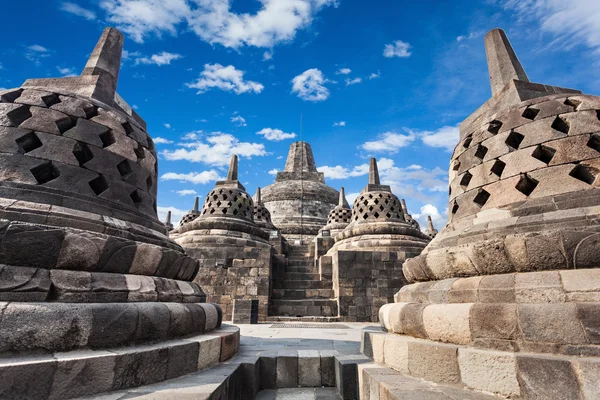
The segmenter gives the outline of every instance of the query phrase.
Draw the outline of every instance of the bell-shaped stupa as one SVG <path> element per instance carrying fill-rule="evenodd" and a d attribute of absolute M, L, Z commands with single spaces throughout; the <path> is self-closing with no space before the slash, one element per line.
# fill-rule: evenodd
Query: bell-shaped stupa
<path fill-rule="evenodd" d="M 352 219 L 352 211 L 345 197 L 345 191 L 343 187 L 340 188 L 338 205 L 331 210 L 328 217 L 327 225 L 319 230 L 319 236 L 322 236 L 324 230 L 325 231 L 329 232 L 329 236 L 334 237 L 344 229 L 345 229 Z"/>

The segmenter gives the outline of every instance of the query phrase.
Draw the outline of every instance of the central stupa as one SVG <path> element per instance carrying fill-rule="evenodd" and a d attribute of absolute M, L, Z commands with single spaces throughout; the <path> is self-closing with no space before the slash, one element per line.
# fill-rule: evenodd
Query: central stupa
<path fill-rule="evenodd" d="M 299 141 L 291 144 L 284 170 L 277 173 L 275 183 L 266 187 L 262 191 L 262 199 L 265 206 L 269 209 L 273 223 L 288 240 L 315 237 L 318 233 L 319 229 L 326 225 L 329 212 L 337 205 L 339 193 L 333 188 L 326 185 L 323 173 L 317 171 L 311 147 L 308 143 Z"/>

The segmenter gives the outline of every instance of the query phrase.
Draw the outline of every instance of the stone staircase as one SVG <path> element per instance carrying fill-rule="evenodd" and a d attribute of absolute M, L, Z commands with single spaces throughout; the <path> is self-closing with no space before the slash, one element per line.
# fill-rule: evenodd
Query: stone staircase
<path fill-rule="evenodd" d="M 311 253 L 309 244 L 291 245 L 288 257 L 288 263 L 284 271 L 275 272 L 273 278 L 273 286 L 270 303 L 269 314 L 269 320 L 282 321 L 296 320 L 327 321 L 336 320 L 338 313 L 338 305 L 334 295 L 333 284 L 330 276 L 322 280 Z"/>

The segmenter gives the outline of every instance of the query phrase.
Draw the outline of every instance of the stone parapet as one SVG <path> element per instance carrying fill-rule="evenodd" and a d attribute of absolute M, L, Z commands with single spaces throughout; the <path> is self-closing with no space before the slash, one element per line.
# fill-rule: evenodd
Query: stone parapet
<path fill-rule="evenodd" d="M 525 353 L 479 349 L 414 338 L 398 334 L 366 331 L 363 335 L 362 346 L 363 353 L 378 363 L 388 366 L 399 373 L 439 384 L 457 385 L 485 393 L 493 393 L 503 397 L 529 399 L 578 399 L 591 400 L 597 397 L 598 390 L 597 381 L 600 359 L 595 357 L 581 357 Z M 468 395 L 464 392 L 458 398 Z"/>

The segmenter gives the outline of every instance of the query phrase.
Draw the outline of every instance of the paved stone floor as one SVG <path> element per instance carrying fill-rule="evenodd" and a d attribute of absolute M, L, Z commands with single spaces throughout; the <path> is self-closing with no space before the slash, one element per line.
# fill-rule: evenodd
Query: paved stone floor
<path fill-rule="evenodd" d="M 291 350 L 335 350 L 341 355 L 360 354 L 361 332 L 366 329 L 373 330 L 382 330 L 377 324 L 369 323 L 337 323 L 333 325 L 344 325 L 349 329 L 331 329 L 331 324 L 310 323 L 301 325 L 317 326 L 317 328 L 270 328 L 275 323 L 262 323 L 253 325 L 237 325 L 240 329 L 241 336 L 240 347 L 240 356 L 257 354 L 264 351 Z M 287 327 L 296 323 L 288 323 Z"/>
<path fill-rule="evenodd" d="M 301 388 L 297 389 L 289 389 L 267 390 L 259 392 L 255 398 L 255 400 L 342 400 L 342 397 L 337 392 L 335 388 Z"/>

